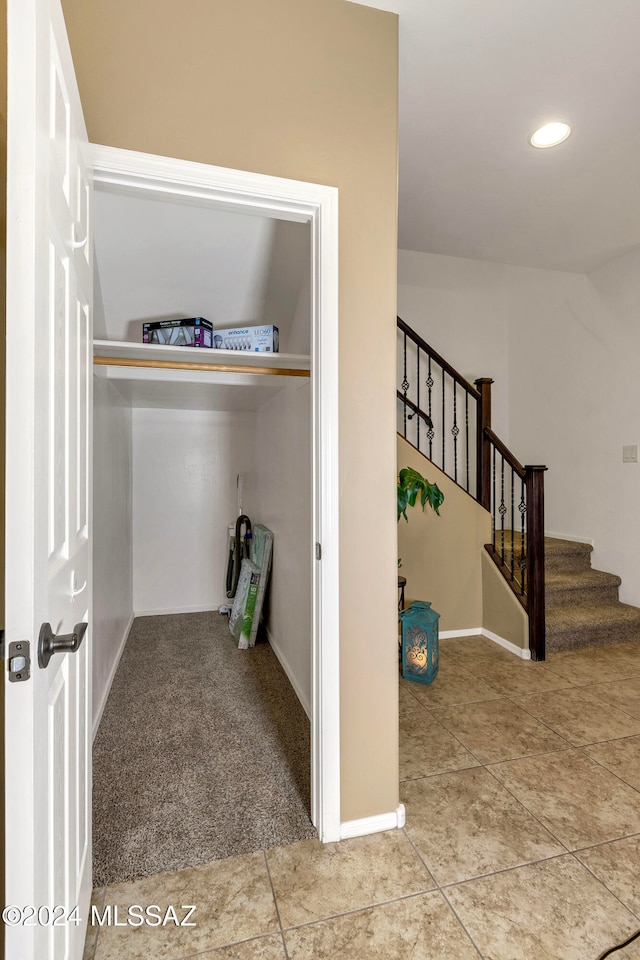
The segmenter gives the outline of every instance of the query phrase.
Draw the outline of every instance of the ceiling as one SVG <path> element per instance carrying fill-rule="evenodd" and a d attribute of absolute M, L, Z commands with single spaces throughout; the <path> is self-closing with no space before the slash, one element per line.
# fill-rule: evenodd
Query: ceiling
<path fill-rule="evenodd" d="M 400 107 L 399 248 L 552 269 L 587 272 L 640 246 L 640 0 L 372 0 L 366 4 L 400 14 Z M 534 150 L 526 139 L 544 121 L 566 119 L 574 130 L 568 141 L 552 149 Z"/>
<path fill-rule="evenodd" d="M 303 291 L 309 296 L 310 229 L 308 224 L 220 210 L 209 204 L 173 202 L 140 192 L 116 192 L 95 187 L 94 196 L 94 223 L 96 268 L 95 337 L 141 342 L 143 321 L 202 316 L 212 322 L 214 329 L 274 322 L 279 328 L 283 351 L 291 350 L 292 335 L 299 337 L 293 345 L 301 354 L 309 350 L 309 323 L 297 325 L 306 329 L 292 330 Z"/>

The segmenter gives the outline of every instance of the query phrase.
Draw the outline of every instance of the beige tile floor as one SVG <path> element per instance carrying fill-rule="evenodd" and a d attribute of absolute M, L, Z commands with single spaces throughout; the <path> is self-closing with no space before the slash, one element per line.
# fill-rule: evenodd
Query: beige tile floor
<path fill-rule="evenodd" d="M 591 960 L 640 929 L 640 645 L 624 644 L 578 652 L 551 654 L 544 665 L 521 661 L 486 639 L 475 637 L 441 641 L 441 672 L 432 687 L 400 681 L 400 797 L 406 808 L 406 828 L 328 845 L 307 841 L 94 891 L 94 903 L 102 909 L 118 907 L 120 926 L 91 927 L 84 960 L 179 960 L 195 956 L 218 960 L 474 960 Z M 130 905 L 158 904 L 162 918 L 171 905 L 181 920 L 184 905 L 195 905 L 194 927 L 178 927 L 170 914 L 166 925 L 131 927 L 125 922 Z"/>

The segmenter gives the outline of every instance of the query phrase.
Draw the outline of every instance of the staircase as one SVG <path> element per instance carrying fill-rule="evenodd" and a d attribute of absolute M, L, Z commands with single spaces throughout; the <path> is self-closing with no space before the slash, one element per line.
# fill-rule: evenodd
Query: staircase
<path fill-rule="evenodd" d="M 640 641 L 640 608 L 619 602 L 618 591 L 621 581 L 617 575 L 591 569 L 591 545 L 553 538 L 545 537 L 545 578 L 546 648 L 547 652 L 581 648 L 627 641 Z"/>
<path fill-rule="evenodd" d="M 544 536 L 544 465 L 522 465 L 491 429 L 491 379 L 481 377 L 472 385 L 399 317 L 398 321 L 398 433 L 492 514 L 493 536 L 485 548 L 528 614 L 530 651 L 533 660 L 544 660 L 546 651 L 559 651 L 633 640 L 640 642 L 640 609 L 620 602 L 618 598 L 619 577 L 590 568 L 591 545 Z"/>

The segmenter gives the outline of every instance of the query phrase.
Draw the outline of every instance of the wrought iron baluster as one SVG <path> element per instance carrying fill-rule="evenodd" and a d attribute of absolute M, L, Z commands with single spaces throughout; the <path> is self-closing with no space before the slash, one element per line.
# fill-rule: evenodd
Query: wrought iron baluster
<path fill-rule="evenodd" d="M 505 559 L 505 515 L 507 511 L 504 498 L 505 470 L 505 459 L 503 455 L 501 455 L 501 500 L 498 512 L 500 513 L 501 521 L 501 558 L 504 565 Z"/>
<path fill-rule="evenodd" d="M 432 418 L 432 390 L 434 383 L 431 368 L 431 357 L 429 354 L 428 361 L 428 376 L 426 381 L 426 385 L 428 389 L 428 413 L 430 424 L 427 431 L 427 435 L 429 446 L 429 458 L 432 459 L 433 447 L 433 441 L 435 434 Z"/>
<path fill-rule="evenodd" d="M 465 447 L 466 481 L 466 491 L 469 492 L 469 396 L 468 391 L 465 390 Z"/>
<path fill-rule="evenodd" d="M 405 331 L 404 336 L 403 370 L 404 376 L 401 386 L 404 394 L 403 408 L 404 422 L 404 438 L 407 439 L 407 392 L 410 385 L 407 376 L 407 335 Z"/>
<path fill-rule="evenodd" d="M 515 498 L 514 494 L 515 480 L 514 468 L 511 465 L 511 546 L 511 557 L 510 561 L 511 579 L 515 580 L 515 551 L 516 547 L 515 542 L 515 531 L 514 512 Z"/>
<path fill-rule="evenodd" d="M 497 512 L 496 499 L 496 450 L 495 446 L 492 446 L 492 495 L 491 499 L 492 533 L 492 543 L 495 552 L 496 549 L 496 516 Z"/>
<path fill-rule="evenodd" d="M 417 348 L 417 364 L 416 375 L 417 373 L 416 386 L 417 393 L 416 402 L 417 407 L 416 424 L 416 446 L 419 452 L 420 450 L 420 421 L 421 419 L 420 412 L 420 346 L 418 343 Z"/>
<path fill-rule="evenodd" d="M 521 477 L 521 497 L 518 509 L 521 515 L 521 545 L 519 561 L 519 565 L 521 573 L 521 595 L 525 596 L 526 590 L 526 514 L 527 510 L 526 499 L 526 490 L 525 479 Z"/>
<path fill-rule="evenodd" d="M 442 421 L 441 425 L 442 429 L 442 461 L 441 468 L 443 472 L 446 472 L 445 461 L 446 436 L 445 427 L 446 420 L 445 419 L 445 387 L 446 373 L 443 367 L 442 372 Z"/>
<path fill-rule="evenodd" d="M 454 479 L 456 483 L 458 479 L 457 456 L 457 449 L 459 430 L 457 423 L 457 383 L 454 379 L 453 384 L 453 425 L 451 431 L 453 438 L 454 473 Z"/>

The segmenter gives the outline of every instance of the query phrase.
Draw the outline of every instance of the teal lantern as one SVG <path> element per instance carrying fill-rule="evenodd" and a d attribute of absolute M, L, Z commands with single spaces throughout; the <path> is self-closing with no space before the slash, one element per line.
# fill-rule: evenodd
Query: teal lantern
<path fill-rule="evenodd" d="M 404 679 L 429 684 L 437 677 L 439 665 L 438 638 L 438 623 L 440 615 L 431 608 L 431 603 L 424 601 L 414 601 L 409 608 L 401 611 L 399 615 L 402 623 L 402 669 Z"/>

